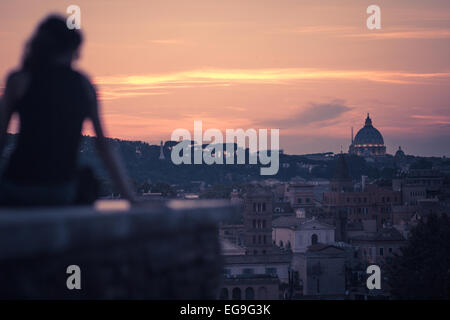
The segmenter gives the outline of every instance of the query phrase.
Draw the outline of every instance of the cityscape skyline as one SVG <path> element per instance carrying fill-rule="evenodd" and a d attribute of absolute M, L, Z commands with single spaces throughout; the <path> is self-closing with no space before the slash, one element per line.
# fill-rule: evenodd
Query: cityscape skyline
<path fill-rule="evenodd" d="M 171 318 L 183 316 L 276 315 L 288 305 L 301 306 L 307 301 L 440 300 L 450 300 L 450 61 L 450 2 L 446 0 L 380 0 L 375 4 L 354 0 L 227 0 L 88 0 L 41 0 L 0 1 L 0 74 L 0 230 L 0 300 L 165 300 L 163 313 Z M 277 306 L 279 300 L 298 302 Z"/>
<path fill-rule="evenodd" d="M 223 131 L 227 128 L 280 128 L 280 146 L 286 153 L 295 154 L 348 150 L 351 126 L 356 131 L 363 127 L 366 113 L 370 113 L 375 125 L 383 134 L 388 154 L 394 154 L 399 145 L 408 154 L 427 156 L 450 156 L 450 66 L 447 58 L 450 53 L 450 3 L 436 0 L 425 3 L 418 1 L 378 1 L 382 14 L 382 30 L 367 30 L 365 4 L 349 0 L 339 4 L 327 0 L 319 5 L 312 1 L 287 1 L 282 7 L 276 1 L 239 3 L 241 10 L 236 10 L 236 2 L 211 1 L 194 3 L 183 1 L 161 3 L 137 1 L 135 6 L 128 6 L 124 3 L 100 1 L 79 1 L 85 44 L 77 67 L 89 74 L 97 87 L 108 136 L 128 140 L 140 140 L 154 144 L 170 139 L 171 132 L 178 128 L 193 128 L 193 120 L 202 120 L 206 128 L 217 128 Z M 3 50 L 0 54 L 1 90 L 7 72 L 19 64 L 25 42 L 40 19 L 51 11 L 64 14 L 69 2 L 48 0 L 37 3 L 20 1 L 0 3 L 0 9 L 3 26 L 0 37 Z"/>

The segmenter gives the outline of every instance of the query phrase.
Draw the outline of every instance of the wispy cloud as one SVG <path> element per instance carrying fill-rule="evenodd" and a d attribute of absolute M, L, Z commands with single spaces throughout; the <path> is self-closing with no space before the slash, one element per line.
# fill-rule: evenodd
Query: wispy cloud
<path fill-rule="evenodd" d="M 295 126 L 306 126 L 312 124 L 319 127 L 325 126 L 331 123 L 345 113 L 351 110 L 351 108 L 345 105 L 344 100 L 335 100 L 325 103 L 310 103 L 308 106 L 299 108 L 296 112 L 286 117 L 278 119 L 268 119 L 258 123 L 258 125 L 268 125 L 283 128 L 287 128 Z"/>
<path fill-rule="evenodd" d="M 422 120 L 428 123 L 428 124 L 437 125 L 450 125 L 450 116 L 432 115 L 415 114 L 410 116 L 412 117 L 410 118 Z"/>
<path fill-rule="evenodd" d="M 270 34 L 317 34 L 315 35 L 322 34 L 336 34 L 343 33 L 356 32 L 358 29 L 353 26 L 347 26 L 325 25 L 314 25 L 310 26 L 302 26 L 291 28 L 280 28 L 267 32 Z"/>
<path fill-rule="evenodd" d="M 167 45 L 174 45 L 185 44 L 185 41 L 181 39 L 155 39 L 150 41 L 151 43 Z"/>
<path fill-rule="evenodd" d="M 383 40 L 384 39 L 435 39 L 450 38 L 450 29 L 432 29 L 428 30 L 409 30 L 387 31 L 381 31 L 361 33 L 346 34 L 342 34 L 341 37 L 366 38 Z"/>
<path fill-rule="evenodd" d="M 340 38 L 363 38 L 384 40 L 393 39 L 437 39 L 450 38 L 450 28 L 425 28 L 403 27 L 396 27 L 387 29 L 383 28 L 380 30 L 370 30 L 353 26 L 318 25 L 314 26 L 301 26 L 293 28 L 277 29 L 270 32 L 272 34 L 288 34 L 324 36 L 330 36 Z"/>
<path fill-rule="evenodd" d="M 431 83 L 435 80 L 450 80 L 450 72 L 419 73 L 399 71 L 353 70 L 335 70 L 288 68 L 270 69 L 206 69 L 164 74 L 132 75 L 127 75 L 96 77 L 93 81 L 102 89 L 102 98 L 107 99 L 116 99 L 122 97 L 162 94 L 167 94 L 176 89 L 192 87 L 225 86 L 240 84 L 265 84 L 286 85 L 301 81 L 327 81 L 331 80 L 354 81 L 365 81 L 398 84 L 413 84 L 417 83 L 424 84 Z"/>
<path fill-rule="evenodd" d="M 340 79 L 345 80 L 364 80 L 378 82 L 411 83 L 418 80 L 450 78 L 450 72 L 419 73 L 398 71 L 354 70 L 334 70 L 312 69 L 288 68 L 279 68 L 277 69 L 212 69 L 196 70 L 167 74 L 152 75 L 120 76 L 96 77 L 95 82 L 101 85 L 130 85 L 137 86 L 148 85 L 189 83 L 193 84 L 225 82 L 258 83 L 282 83 L 286 81 L 305 80 Z"/>

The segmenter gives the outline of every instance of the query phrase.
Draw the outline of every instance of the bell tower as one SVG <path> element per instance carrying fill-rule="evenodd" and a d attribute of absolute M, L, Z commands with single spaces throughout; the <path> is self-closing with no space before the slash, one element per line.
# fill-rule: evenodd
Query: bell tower
<path fill-rule="evenodd" d="M 244 244 L 246 248 L 246 254 L 251 255 L 262 255 L 271 253 L 274 248 L 272 244 L 272 206 L 273 197 L 272 193 L 263 189 L 256 189 L 245 194 L 244 199 Z"/>
<path fill-rule="evenodd" d="M 333 177 L 330 181 L 330 188 L 331 192 L 353 192 L 353 183 L 351 178 L 346 160 L 344 154 L 340 153 L 337 157 L 338 157 Z"/>
<path fill-rule="evenodd" d="M 160 153 L 159 160 L 165 160 L 164 151 L 163 145 L 163 141 L 161 139 L 160 146 Z"/>

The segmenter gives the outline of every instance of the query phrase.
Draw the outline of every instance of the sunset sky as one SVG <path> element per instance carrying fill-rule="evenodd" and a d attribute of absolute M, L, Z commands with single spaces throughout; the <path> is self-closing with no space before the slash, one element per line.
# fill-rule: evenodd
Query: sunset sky
<path fill-rule="evenodd" d="M 374 125 L 383 133 L 388 153 L 394 153 L 400 144 L 407 154 L 450 156 L 450 0 L 369 0 L 305 0 L 236 0 L 121 1 L 101 0 L 78 1 L 72 0 L 9 1 L 1 0 L 0 5 L 0 60 L 1 88 L 7 72 L 19 65 L 24 45 L 38 22 L 48 13 L 57 12 L 65 15 L 66 7 L 74 3 L 81 7 L 81 25 L 85 41 L 78 67 L 90 76 L 98 89 L 103 117 L 109 136 L 158 144 L 160 140 L 168 140 L 173 130 L 180 128 L 193 129 L 193 120 L 202 120 L 204 129 L 249 128 L 280 128 L 280 146 L 288 153 L 306 153 L 348 150 L 351 126 L 357 131 L 364 123 L 366 113 L 370 112 Z M 368 30 L 366 26 L 366 7 L 375 3 L 381 7 L 381 30 Z"/>

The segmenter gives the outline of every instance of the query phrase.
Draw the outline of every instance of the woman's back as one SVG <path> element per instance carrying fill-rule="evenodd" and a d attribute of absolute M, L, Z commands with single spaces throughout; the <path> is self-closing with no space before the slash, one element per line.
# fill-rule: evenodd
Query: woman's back
<path fill-rule="evenodd" d="M 44 72 L 28 73 L 29 80 L 23 96 L 17 100 L 15 107 L 20 119 L 20 131 L 18 140 L 5 172 L 5 179 L 19 183 L 54 185 L 67 182 L 73 178 L 75 174 L 78 151 L 83 121 L 88 116 L 89 101 L 86 86 L 87 82 L 83 75 L 73 70 L 70 66 L 60 65 L 55 65 L 48 68 Z"/>
<path fill-rule="evenodd" d="M 135 201 L 134 193 L 115 152 L 109 147 L 104 134 L 98 111 L 98 104 L 95 90 L 87 78 L 72 69 L 73 62 L 79 58 L 79 52 L 83 37 L 78 29 L 67 29 L 65 18 L 59 16 L 51 15 L 40 23 L 25 48 L 21 71 L 13 73 L 8 77 L 3 95 L 0 99 L 0 157 L 6 143 L 7 129 L 13 114 L 18 113 L 20 122 L 19 138 L 0 181 L 0 206 L 70 205 L 93 200 L 96 196 L 91 170 L 77 170 L 77 160 L 83 120 L 89 118 L 97 137 L 96 146 L 100 157 L 122 196 L 131 201 Z M 86 196 L 87 189 L 93 191 L 92 195 Z"/>

